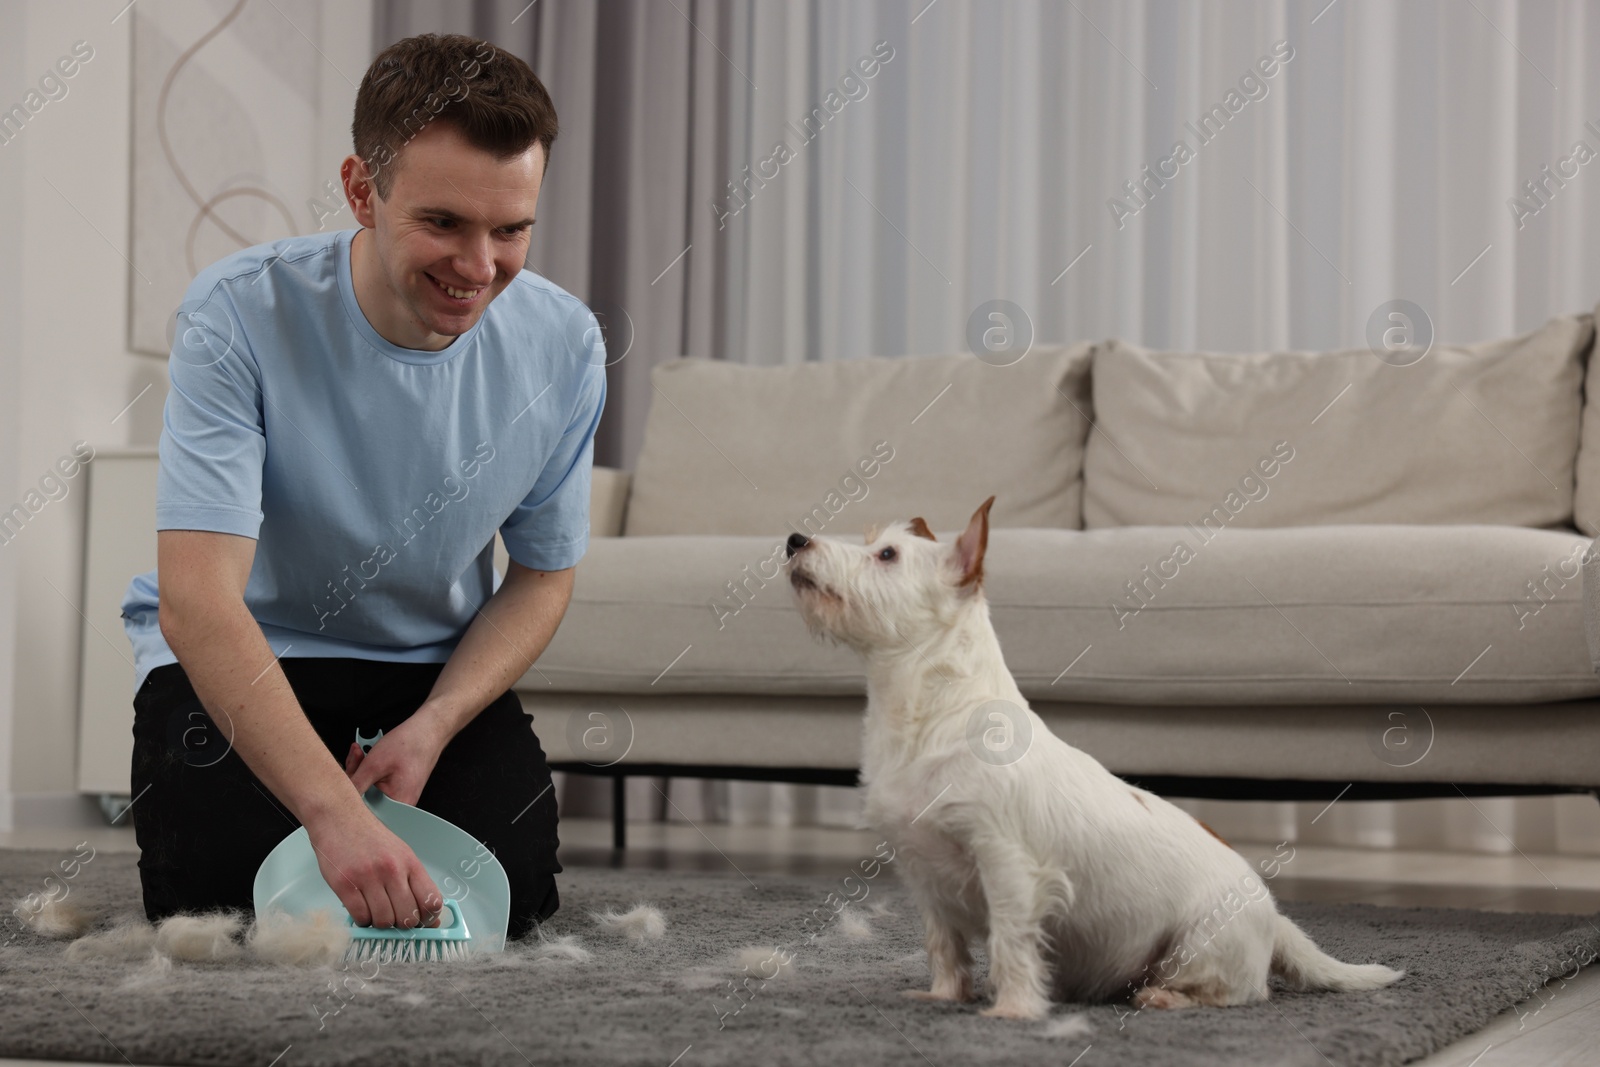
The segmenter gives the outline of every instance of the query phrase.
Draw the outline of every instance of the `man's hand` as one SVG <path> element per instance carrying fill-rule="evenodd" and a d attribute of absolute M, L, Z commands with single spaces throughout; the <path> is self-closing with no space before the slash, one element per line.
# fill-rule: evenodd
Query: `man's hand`
<path fill-rule="evenodd" d="M 354 741 L 347 753 L 344 768 L 359 793 L 363 794 L 375 784 L 389 798 L 415 806 L 448 740 L 432 719 L 418 712 L 388 732 L 366 754 Z"/>
<path fill-rule="evenodd" d="M 306 827 L 312 842 L 321 873 L 358 926 L 411 928 L 438 925 L 442 899 L 436 886 L 410 847 L 376 818 L 363 804 Z"/>

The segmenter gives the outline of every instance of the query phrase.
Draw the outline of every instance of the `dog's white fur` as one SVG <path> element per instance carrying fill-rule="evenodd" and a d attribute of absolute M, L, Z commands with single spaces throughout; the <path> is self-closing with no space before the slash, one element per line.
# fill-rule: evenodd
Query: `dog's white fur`
<path fill-rule="evenodd" d="M 666 921 L 659 909 L 647 903 L 638 903 L 629 911 L 621 914 L 610 908 L 601 913 L 590 913 L 592 919 L 604 934 L 624 937 L 636 942 L 661 939 L 665 935 Z"/>
<path fill-rule="evenodd" d="M 107 928 L 84 935 L 67 946 L 64 957 L 74 961 L 135 961 L 155 955 L 183 961 L 237 960 L 245 953 L 236 940 L 242 933 L 245 949 L 260 962 L 305 967 L 337 965 L 343 958 L 351 939 L 347 922 L 335 920 L 331 911 L 320 909 L 305 915 L 290 915 L 272 908 L 245 927 L 241 912 L 226 909 L 218 911 L 173 915 L 154 927 L 141 915 L 124 917 Z"/>
<path fill-rule="evenodd" d="M 954 544 L 939 543 L 921 518 L 871 530 L 861 547 L 834 539 L 791 538 L 790 580 L 810 632 L 848 646 L 865 658 L 868 690 L 861 768 L 866 820 L 895 847 L 896 861 L 922 915 L 932 988 L 907 994 L 929 1000 L 974 1000 L 969 942 L 986 938 L 993 1003 L 982 1014 L 1022 1020 L 1045 1018 L 1052 998 L 1068 1002 L 1130 998 L 1139 1006 L 1235 1005 L 1266 999 L 1269 974 L 1279 975 L 1293 989 L 1368 990 L 1391 984 L 1403 974 L 1384 966 L 1345 964 L 1326 955 L 1285 916 L 1245 860 L 1180 808 L 1116 778 L 1095 759 L 1055 737 L 1028 705 L 1005 665 L 981 587 L 991 496 Z M 992 709 L 1006 711 L 1030 742 L 1013 763 L 985 760 L 971 740 Z"/>
<path fill-rule="evenodd" d="M 593 955 L 574 934 L 546 937 L 541 930 L 539 936 L 539 944 L 531 950 L 530 955 L 535 962 L 587 962 Z"/>
<path fill-rule="evenodd" d="M 69 961 L 106 960 L 127 961 L 144 959 L 154 950 L 155 928 L 141 916 L 122 920 L 103 932 L 91 932 L 67 945 L 64 955 Z"/>
<path fill-rule="evenodd" d="M 155 928 L 155 948 L 167 956 L 186 961 L 230 960 L 242 957 L 244 950 L 238 938 L 245 925 L 243 914 L 229 909 L 197 914 L 178 914 L 165 918 Z"/>
<path fill-rule="evenodd" d="M 15 901 L 12 913 L 19 916 L 26 927 L 40 936 L 62 939 L 74 939 L 81 936 L 96 922 L 97 912 L 93 907 L 83 907 L 80 902 L 63 897 L 43 898 L 35 893 Z"/>
<path fill-rule="evenodd" d="M 305 967 L 332 966 L 343 961 L 352 941 L 347 919 L 337 918 L 331 909 L 317 909 L 303 915 L 291 915 L 276 908 L 268 908 L 257 915 L 247 934 L 246 940 L 252 953 L 259 959 L 284 965 Z"/>

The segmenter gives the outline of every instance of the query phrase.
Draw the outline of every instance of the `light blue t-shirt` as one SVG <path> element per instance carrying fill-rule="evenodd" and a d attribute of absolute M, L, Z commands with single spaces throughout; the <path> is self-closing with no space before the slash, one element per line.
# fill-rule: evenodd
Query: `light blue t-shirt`
<path fill-rule="evenodd" d="M 558 570 L 576 565 L 588 546 L 593 438 L 606 397 L 605 349 L 594 317 L 579 299 L 527 269 L 489 304 L 472 329 L 436 353 L 399 347 L 379 336 L 357 304 L 351 274 L 352 230 L 283 239 L 236 252 L 201 271 L 188 287 L 169 361 L 170 386 L 160 441 L 156 528 L 226 532 L 258 540 L 244 600 L 276 655 L 442 663 L 500 582 L 493 568 L 493 537 L 498 528 L 511 559 L 531 569 Z M 159 630 L 156 571 L 132 579 L 121 609 L 135 655 L 136 691 L 152 668 L 177 661 Z"/>

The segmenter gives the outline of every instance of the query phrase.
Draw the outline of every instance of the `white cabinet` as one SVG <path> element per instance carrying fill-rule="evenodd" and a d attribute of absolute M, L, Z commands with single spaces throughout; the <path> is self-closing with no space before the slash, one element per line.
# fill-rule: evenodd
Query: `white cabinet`
<path fill-rule="evenodd" d="M 78 786 L 79 792 L 127 795 L 130 790 L 134 681 L 133 654 L 121 620 L 121 603 L 131 578 L 156 566 L 155 500 L 158 467 L 157 448 L 98 448 L 88 468 L 87 532 L 85 544 L 79 697 Z"/>

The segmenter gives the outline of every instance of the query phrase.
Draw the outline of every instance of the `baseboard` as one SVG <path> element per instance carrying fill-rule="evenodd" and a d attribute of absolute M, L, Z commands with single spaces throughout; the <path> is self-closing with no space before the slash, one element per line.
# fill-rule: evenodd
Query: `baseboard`
<path fill-rule="evenodd" d="M 97 797 L 73 791 L 52 791 L 27 793 L 0 793 L 0 828 L 10 831 L 41 828 L 79 828 L 84 829 L 105 828 L 106 822 Z"/>

